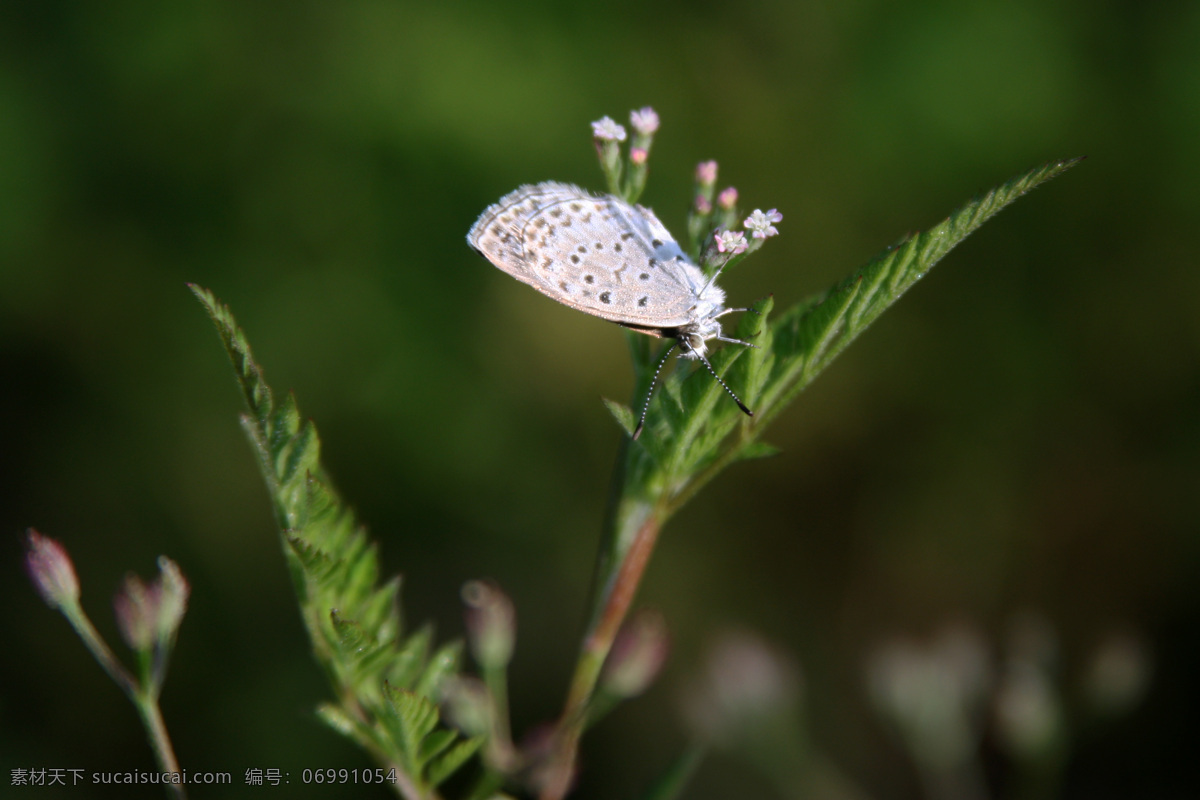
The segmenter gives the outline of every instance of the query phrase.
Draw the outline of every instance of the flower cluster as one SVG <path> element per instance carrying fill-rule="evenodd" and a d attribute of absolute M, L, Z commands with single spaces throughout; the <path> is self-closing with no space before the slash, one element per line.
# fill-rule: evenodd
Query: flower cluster
<path fill-rule="evenodd" d="M 779 235 L 775 224 L 782 221 L 782 215 L 776 208 L 765 211 L 756 208 L 747 218 L 739 219 L 737 206 L 739 194 L 735 187 L 727 186 L 717 192 L 719 162 L 710 159 L 698 163 L 694 171 L 694 194 L 687 222 L 692 254 L 709 273 L 721 268 L 737 257 L 753 252 L 760 247 L 765 239 Z M 659 114 L 651 107 L 647 106 L 630 112 L 629 123 L 632 133 L 607 115 L 591 123 L 594 141 L 610 192 L 631 203 L 636 202 L 644 188 L 651 145 L 660 124 Z M 621 144 L 629 139 L 628 157 L 622 160 Z M 745 231 L 733 230 L 740 225 Z"/>

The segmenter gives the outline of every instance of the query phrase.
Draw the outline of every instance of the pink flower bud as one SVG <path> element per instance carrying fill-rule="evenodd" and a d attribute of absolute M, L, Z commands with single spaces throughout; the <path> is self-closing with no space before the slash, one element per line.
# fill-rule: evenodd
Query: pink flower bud
<path fill-rule="evenodd" d="M 148 650 L 154 643 L 157 611 L 157 594 L 135 574 L 126 575 L 125 583 L 113 598 L 115 616 L 122 636 L 128 645 L 136 651 Z"/>
<path fill-rule="evenodd" d="M 647 106 L 639 110 L 631 112 L 630 123 L 634 130 L 639 134 L 643 136 L 649 136 L 655 133 L 659 126 L 659 117 L 652 107 Z"/>
<path fill-rule="evenodd" d="M 631 618 L 620 630 L 605 664 L 601 680 L 604 688 L 618 697 L 627 698 L 641 694 L 652 684 L 665 662 L 668 652 L 668 636 L 665 621 L 660 613 L 649 611 L 643 611 Z"/>
<path fill-rule="evenodd" d="M 77 604 L 80 592 L 78 580 L 71 560 L 67 552 L 57 541 L 41 535 L 33 529 L 28 530 L 28 548 L 26 558 L 26 569 L 35 586 L 47 604 L 52 608 L 61 608 L 65 606 Z"/>
<path fill-rule="evenodd" d="M 136 651 L 146 650 L 173 637 L 177 631 L 185 613 L 190 587 L 175 563 L 166 557 L 159 557 L 160 576 L 148 585 L 135 575 L 128 575 L 123 586 L 114 597 L 114 611 L 123 639 Z"/>

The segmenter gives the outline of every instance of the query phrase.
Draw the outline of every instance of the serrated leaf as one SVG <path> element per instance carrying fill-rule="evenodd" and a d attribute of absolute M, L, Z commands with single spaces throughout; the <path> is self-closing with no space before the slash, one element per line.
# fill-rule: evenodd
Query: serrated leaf
<path fill-rule="evenodd" d="M 284 400 L 276 409 L 270 420 L 271 436 L 270 443 L 272 450 L 277 452 L 286 447 L 290 439 L 299 432 L 303 423 L 294 393 L 289 392 L 284 396 Z"/>
<path fill-rule="evenodd" d="M 629 407 L 606 398 L 601 397 L 604 404 L 618 424 L 628 435 L 632 436 L 636 424 L 633 412 Z"/>
<path fill-rule="evenodd" d="M 264 427 L 273 405 L 270 389 L 263 379 L 261 371 L 254 359 L 246 338 L 234 319 L 228 307 L 221 303 L 211 291 L 194 284 L 188 284 L 189 288 L 202 304 L 216 327 L 232 363 L 246 403 L 260 426 Z"/>
<path fill-rule="evenodd" d="M 461 740 L 443 755 L 431 762 L 426 768 L 426 778 L 432 786 L 437 786 L 447 779 L 478 751 L 483 743 L 483 739 L 478 737 Z"/>
<path fill-rule="evenodd" d="M 368 638 L 364 634 L 360 625 L 355 620 L 346 618 L 335 609 L 330 612 L 330 619 L 337 636 L 339 646 L 343 653 L 352 654 L 371 644 Z"/>
<path fill-rule="evenodd" d="M 393 685 L 406 688 L 410 688 L 414 686 L 423 669 L 432 638 L 432 630 L 426 626 L 417 631 L 403 642 L 399 650 L 395 655 L 392 663 L 388 670 L 387 679 Z"/>
<path fill-rule="evenodd" d="M 461 642 L 451 641 L 438 649 L 430 659 L 414 690 L 424 696 L 434 696 L 445 678 L 457 671 L 462 647 Z"/>
<path fill-rule="evenodd" d="M 358 616 L 365 628 L 389 637 L 400 636 L 401 626 L 398 599 L 401 583 L 400 576 L 395 576 L 373 592 L 360 607 Z"/>
<path fill-rule="evenodd" d="M 420 766 L 419 758 L 421 743 L 437 726 L 439 715 L 436 705 L 427 698 L 409 690 L 393 687 L 388 684 L 385 688 L 385 696 L 392 714 L 389 728 L 398 735 L 396 743 L 406 758 L 407 765 L 412 774 L 420 774 Z"/>
<path fill-rule="evenodd" d="M 728 345 L 713 354 L 712 365 L 752 401 L 753 418 L 746 421 L 727 399 L 722 403 L 723 390 L 706 373 L 672 374 L 650 406 L 643 435 L 637 446 L 625 447 L 619 475 L 622 481 L 605 536 L 592 619 L 600 619 L 616 576 L 606 570 L 618 569 L 639 531 L 647 524 L 659 526 L 725 467 L 737 460 L 771 454 L 774 449 L 753 445 L 780 410 L 798 395 L 844 348 L 953 247 L 993 215 L 1030 189 L 1071 167 L 1076 161 L 1062 161 L 1034 169 L 971 201 L 926 233 L 910 236 L 816 298 L 806 300 L 768 320 L 766 313 L 774 303 L 769 297 L 763 302 L 762 351 Z M 750 337 L 751 314 L 745 314 L 739 324 L 740 339 Z M 634 350 L 639 379 L 648 368 L 648 359 L 638 359 Z"/>
<path fill-rule="evenodd" d="M 355 739 L 357 727 L 354 721 L 339 707 L 331 703 L 320 703 L 317 708 L 318 718 L 328 726 L 337 732 L 348 738 Z"/>
<path fill-rule="evenodd" d="M 780 360 L 768 394 L 768 418 L 789 402 L 850 343 L 953 248 L 998 212 L 1033 188 L 1077 164 L 1080 159 L 1071 159 L 1041 166 L 1011 180 L 962 206 L 941 223 L 923 233 L 912 235 L 873 259 L 865 266 L 835 286 L 817 303 L 805 303 L 780 317 L 775 324 L 776 351 Z"/>
<path fill-rule="evenodd" d="M 428 628 L 400 643 L 399 580 L 394 579 L 379 587 L 379 560 L 375 545 L 324 476 L 320 461 L 320 441 L 314 424 L 301 416 L 295 397 L 289 393 L 276 405 L 245 338 L 229 310 L 207 290 L 193 286 L 192 290 L 209 313 L 226 348 L 250 413 L 241 417 L 269 491 L 307 629 L 316 655 L 334 684 L 335 692 L 368 718 L 360 721 L 335 705 L 324 704 L 318 712 L 327 723 L 374 752 L 384 754 L 390 764 L 394 748 L 402 748 L 406 769 L 419 780 L 419 771 L 411 768 L 418 760 L 453 751 L 454 733 L 443 732 L 426 741 L 438 723 L 437 709 L 426 696 L 457 666 L 459 645 L 451 642 L 429 658 L 432 637 Z M 379 678 L 385 671 L 399 685 L 386 688 Z"/>
<path fill-rule="evenodd" d="M 433 731 L 423 739 L 420 746 L 419 757 L 420 763 L 423 765 L 442 754 L 445 750 L 451 746 L 458 737 L 457 732 L 449 729 L 439 729 Z"/>
<path fill-rule="evenodd" d="M 295 535 L 291 535 L 285 538 L 292 552 L 311 581 L 319 582 L 333 570 L 337 569 L 337 562 L 326 552 L 305 539 Z"/>
<path fill-rule="evenodd" d="M 740 460 L 751 460 L 772 457 L 783 451 L 774 445 L 759 441 L 755 441 L 743 447 L 739 454 Z"/>

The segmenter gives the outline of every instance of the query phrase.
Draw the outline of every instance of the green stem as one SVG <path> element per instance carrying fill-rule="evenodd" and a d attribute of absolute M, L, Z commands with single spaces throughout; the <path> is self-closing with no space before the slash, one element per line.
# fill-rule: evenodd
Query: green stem
<path fill-rule="evenodd" d="M 144 687 L 130 675 L 101 637 L 80 606 L 76 605 L 62 608 L 64 615 L 85 645 L 102 668 L 134 705 L 145 727 L 149 742 L 162 772 L 179 773 L 180 769 L 157 701 L 157 689 L 150 685 Z M 165 787 L 170 795 L 181 799 L 186 797 L 186 792 L 182 784 L 166 783 Z"/>
<path fill-rule="evenodd" d="M 179 774 L 180 770 L 156 697 L 148 693 L 139 692 L 132 699 L 147 731 L 148 738 L 161 770 L 165 773 Z M 186 792 L 182 783 L 165 783 L 169 795 L 182 800 L 186 797 Z"/>
<path fill-rule="evenodd" d="M 641 521 L 628 546 L 619 557 L 619 562 L 609 581 L 601 581 L 598 588 L 601 593 L 598 610 L 588 630 L 568 691 L 567 699 L 559 725 L 559 744 L 551 768 L 551 775 L 540 795 L 541 800 L 562 800 L 569 788 L 580 738 L 587 721 L 587 709 L 592 698 L 605 661 L 635 596 L 666 517 L 656 508 Z"/>

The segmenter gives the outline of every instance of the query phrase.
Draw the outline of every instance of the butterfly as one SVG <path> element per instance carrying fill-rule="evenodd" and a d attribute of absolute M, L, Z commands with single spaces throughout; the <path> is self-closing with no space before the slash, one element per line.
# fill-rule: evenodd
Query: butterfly
<path fill-rule="evenodd" d="M 654 337 L 675 339 L 656 368 L 641 416 L 632 438 L 637 439 L 643 428 L 650 397 L 666 358 L 678 346 L 682 358 L 699 359 L 745 414 L 754 415 L 713 369 L 706 356 L 709 339 L 755 346 L 723 335 L 719 318 L 744 309 L 726 309 L 724 291 L 714 283 L 720 270 L 709 279 L 684 253 L 680 246 L 651 210 L 611 195 L 595 196 L 578 187 L 555 181 L 520 187 L 484 210 L 467 235 L 467 243 L 495 266 L 564 305 Z"/>

